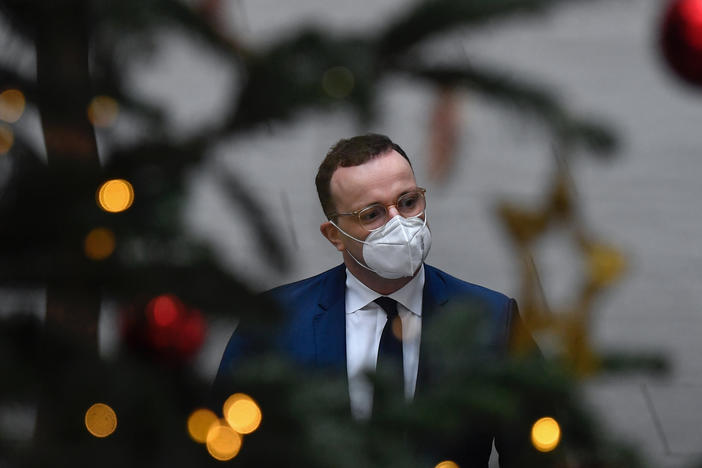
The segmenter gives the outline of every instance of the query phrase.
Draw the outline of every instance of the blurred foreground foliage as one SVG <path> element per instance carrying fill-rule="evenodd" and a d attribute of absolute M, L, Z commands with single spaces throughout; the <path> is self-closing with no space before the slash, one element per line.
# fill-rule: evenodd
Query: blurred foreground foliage
<path fill-rule="evenodd" d="M 542 124 L 554 139 L 603 157 L 614 153 L 618 141 L 607 125 L 571 114 L 547 84 L 530 83 L 484 64 L 431 64 L 420 47 L 458 28 L 478 29 L 508 18 L 540 14 L 567 2 L 558 0 L 424 1 L 407 7 L 375 32 L 353 35 L 307 26 L 261 48 L 252 49 L 216 25 L 204 2 L 112 0 L 2 0 L 0 10 L 8 39 L 36 51 L 36 73 L 29 73 L 10 59 L 0 63 L 1 89 L 19 89 L 40 115 L 44 141 L 37 142 L 19 126 L 8 126 L 14 140 L 2 163 L 7 172 L 0 180 L 0 286 L 5 289 L 40 288 L 46 292 L 46 309 L 43 322 L 24 310 L 5 311 L 0 321 L 0 455 L 1 466 L 189 466 L 216 462 L 186 435 L 185 422 L 191 411 L 206 402 L 210 382 L 203 382 L 186 362 L 164 362 L 156 352 L 122 346 L 119 353 L 106 359 L 98 354 L 97 332 L 102 302 L 108 299 L 126 308 L 167 292 L 202 311 L 211 324 L 223 312 L 266 326 L 278 318 L 274 308 L 251 293 L 244 280 L 225 270 L 211 246 L 185 233 L 182 216 L 189 171 L 203 164 L 214 146 L 273 122 L 290 120 L 304 110 L 348 109 L 365 127 L 375 119 L 381 88 L 394 76 L 407 76 L 438 89 L 449 87 L 468 90 Z M 527 439 L 529 425 L 537 415 L 552 414 L 562 425 L 564 439 L 550 455 L 527 449 L 523 466 L 643 466 L 634 451 L 609 440 L 581 403 L 576 378 L 557 362 L 523 359 L 485 363 L 459 351 L 470 343 L 466 314 L 448 315 L 427 342 L 443 358 L 433 364 L 446 372 L 445 384 L 418 396 L 411 411 L 390 400 L 372 426 L 349 419 L 345 379 L 294 368 L 280 356 L 267 355 L 241 369 L 237 383 L 259 401 L 265 418 L 260 431 L 246 438 L 237 462 L 246 464 L 320 466 L 431 466 L 440 461 L 424 450 L 437 444 L 461 444 L 460 435 L 472 419 L 499 424 Z M 233 65 L 231 79 L 233 92 L 224 118 L 187 136 L 169 134 L 165 110 L 140 98 L 130 87 L 127 72 L 155 52 L 157 35 L 171 30 L 197 41 Z M 220 182 L 235 204 L 245 209 L 265 261 L 282 270 L 289 262 L 257 200 L 244 191 L 234 176 L 223 175 Z M 85 112 L 95 95 L 108 95 L 119 103 L 121 115 L 137 124 L 139 132 L 122 141 L 105 134 L 105 153 L 98 155 L 95 131 Z M 123 213 L 107 213 L 96 205 L 96 189 L 112 177 L 130 180 L 136 194 L 134 205 Z M 109 402 L 118 415 L 118 431 L 105 439 L 92 438 L 83 425 L 85 410 L 96 401 Z M 85 257 L 85 236 L 95 227 L 107 228 L 117 240 L 114 252 L 102 261 Z M 603 360 L 602 370 L 660 369 L 660 360 L 614 358 Z M 46 159 L 34 149 L 44 146 Z"/>

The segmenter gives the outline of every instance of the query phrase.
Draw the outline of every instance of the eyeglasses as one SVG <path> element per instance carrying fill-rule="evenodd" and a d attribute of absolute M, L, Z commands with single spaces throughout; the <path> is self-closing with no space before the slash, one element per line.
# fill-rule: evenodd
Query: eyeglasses
<path fill-rule="evenodd" d="M 421 215 L 424 211 L 426 207 L 426 202 L 425 195 L 426 189 L 419 187 L 402 195 L 393 203 L 387 205 L 380 203 L 372 204 L 362 209 L 347 213 L 337 213 L 335 212 L 328 214 L 328 218 L 332 219 L 338 216 L 355 216 L 359 224 L 368 231 L 372 231 L 378 229 L 384 225 L 389 219 L 388 207 L 395 206 L 400 215 L 404 217 L 412 217 Z"/>

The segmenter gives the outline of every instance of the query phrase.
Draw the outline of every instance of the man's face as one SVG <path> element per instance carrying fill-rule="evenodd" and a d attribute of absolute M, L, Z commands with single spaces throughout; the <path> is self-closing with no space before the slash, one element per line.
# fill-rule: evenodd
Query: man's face
<path fill-rule="evenodd" d="M 407 160 L 396 151 L 392 150 L 384 154 L 376 157 L 359 166 L 337 168 L 333 174 L 330 183 L 331 195 L 338 213 L 349 213 L 366 207 L 374 203 L 389 205 L 395 202 L 398 197 L 416 188 L 416 183 L 413 171 Z M 339 251 L 347 250 L 358 259 L 362 258 L 362 244 L 346 237 L 335 229 L 331 229 L 331 235 L 324 234 Z M 336 222 L 338 226 L 350 235 L 364 241 L 370 233 L 359 224 L 355 216 L 339 216 Z M 391 205 L 388 209 L 390 218 L 398 215 L 396 207 Z"/>

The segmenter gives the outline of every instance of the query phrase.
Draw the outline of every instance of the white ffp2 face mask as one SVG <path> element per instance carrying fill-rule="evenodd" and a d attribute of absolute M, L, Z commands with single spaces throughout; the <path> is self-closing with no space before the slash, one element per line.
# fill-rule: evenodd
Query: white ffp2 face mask
<path fill-rule="evenodd" d="M 348 234 L 331 221 L 330 222 L 346 236 L 364 245 L 362 252 L 365 265 L 357 259 L 347 250 L 350 256 L 360 265 L 386 279 L 394 279 L 413 276 L 427 256 L 431 246 L 431 236 L 430 231 L 426 224 L 426 218 L 412 217 L 407 218 L 397 215 L 380 228 L 371 232 L 365 241 L 356 238 Z"/>

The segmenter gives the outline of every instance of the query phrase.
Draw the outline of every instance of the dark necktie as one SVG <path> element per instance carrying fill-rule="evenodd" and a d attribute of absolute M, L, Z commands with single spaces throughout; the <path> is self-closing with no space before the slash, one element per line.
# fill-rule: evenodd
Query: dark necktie
<path fill-rule="evenodd" d="M 398 397 L 404 399 L 404 375 L 403 364 L 402 331 L 401 321 L 398 315 L 397 307 L 397 303 L 394 299 L 384 296 L 374 300 L 386 313 L 388 319 L 382 333 L 379 347 L 376 371 L 379 375 L 391 375 L 391 386 L 388 390 L 392 398 Z"/>

